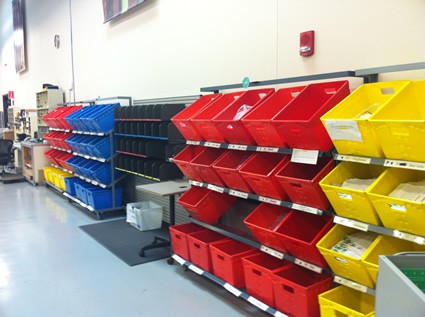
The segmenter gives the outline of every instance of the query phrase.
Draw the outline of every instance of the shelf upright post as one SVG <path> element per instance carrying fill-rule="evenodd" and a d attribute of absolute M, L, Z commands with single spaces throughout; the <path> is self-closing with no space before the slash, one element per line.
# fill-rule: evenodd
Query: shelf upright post
<path fill-rule="evenodd" d="M 111 160 L 110 161 L 111 177 L 112 183 L 111 182 L 112 200 L 112 207 L 114 208 L 118 207 L 116 205 L 116 200 L 115 181 L 115 169 L 114 164 L 115 166 L 114 153 L 114 136 L 112 130 L 110 134 L 109 133 L 110 151 L 110 156 Z"/>

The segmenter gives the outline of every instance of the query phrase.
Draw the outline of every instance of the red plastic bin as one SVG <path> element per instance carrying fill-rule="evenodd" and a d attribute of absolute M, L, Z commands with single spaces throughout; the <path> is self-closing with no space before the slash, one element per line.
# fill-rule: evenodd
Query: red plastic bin
<path fill-rule="evenodd" d="M 271 119 L 301 92 L 306 86 L 299 86 L 301 87 L 283 88 L 278 90 L 270 97 L 242 118 L 242 123 L 259 146 L 287 147 L 286 142 L 281 133 L 279 133 L 271 122 Z"/>
<path fill-rule="evenodd" d="M 53 146 L 69 150 L 71 150 L 71 148 L 65 141 L 65 140 L 73 135 L 72 133 L 68 133 L 62 132 L 51 131 L 44 136 L 44 139 L 47 140 L 50 145 Z"/>
<path fill-rule="evenodd" d="M 214 142 L 225 143 L 226 141 L 224 137 L 213 122 L 212 119 L 229 105 L 242 96 L 246 92 L 233 92 L 235 93 L 224 94 L 219 98 L 210 103 L 195 115 L 191 120 L 193 125 L 206 141 L 210 141 Z"/>
<path fill-rule="evenodd" d="M 212 119 L 214 124 L 228 143 L 242 144 L 255 145 L 256 143 L 248 131 L 243 124 L 241 120 L 253 110 L 271 96 L 275 90 L 270 88 L 268 89 L 259 89 L 246 91 L 242 96 L 233 102 L 227 107 Z"/>
<path fill-rule="evenodd" d="M 240 174 L 257 195 L 269 197 L 284 200 L 288 197 L 283 188 L 278 183 L 274 176 L 279 169 L 289 160 L 289 156 L 281 154 L 269 153 L 255 153 L 240 167 L 239 172 Z"/>
<path fill-rule="evenodd" d="M 56 158 L 56 160 L 60 166 L 71 171 L 73 171 L 73 169 L 72 167 L 68 165 L 66 161 L 72 157 L 73 157 L 73 154 L 65 152 L 61 152 Z"/>
<path fill-rule="evenodd" d="M 65 106 L 59 107 L 50 112 L 44 116 L 43 115 L 42 119 L 46 124 L 47 125 L 52 128 L 65 129 L 71 129 L 71 128 L 68 123 L 64 120 L 64 117 L 78 110 L 82 107 L 81 105 L 77 105 L 75 106 Z"/>
<path fill-rule="evenodd" d="M 44 154 L 48 160 L 52 163 L 56 165 L 60 165 L 59 164 L 57 160 L 57 156 L 62 153 L 61 152 L 57 150 L 53 149 L 46 151 Z"/>
<path fill-rule="evenodd" d="M 225 241 L 219 241 L 210 244 L 210 249 L 214 275 L 237 288 L 245 287 L 245 280 L 242 259 L 246 256 L 259 252 L 259 251 L 250 246 L 234 240 L 227 240 Z"/>
<path fill-rule="evenodd" d="M 307 86 L 304 90 L 276 115 L 270 120 L 280 134 L 281 133 L 289 147 L 301 149 L 328 151 L 334 146 L 327 132 L 319 118 L 349 95 L 349 88 L 348 81 L 338 81 L 336 82 L 331 82 L 311 84 Z"/>
<path fill-rule="evenodd" d="M 210 249 L 209 245 L 214 242 L 228 240 L 227 237 L 214 231 L 210 230 L 206 230 L 198 232 L 192 233 L 187 234 L 187 238 L 190 256 L 191 262 L 196 265 L 205 270 L 213 274 L 213 269 L 211 260 Z"/>
<path fill-rule="evenodd" d="M 190 162 L 192 167 L 193 167 L 200 177 L 202 179 L 207 183 L 216 185 L 221 186 L 225 186 L 224 182 L 213 168 L 214 163 L 228 150 L 213 148 L 206 147 Z"/>
<path fill-rule="evenodd" d="M 248 294 L 270 306 L 275 307 L 274 293 L 273 288 L 273 273 L 280 271 L 282 268 L 291 266 L 292 264 L 287 261 L 278 259 L 265 253 L 259 253 L 242 258 L 245 280 L 245 287 Z"/>
<path fill-rule="evenodd" d="M 329 267 L 326 261 L 319 251 L 316 245 L 319 241 L 333 226 L 333 217 L 325 215 L 322 216 L 298 211 L 294 211 L 277 226 L 274 231 L 276 236 L 287 249 L 291 255 L 302 260 L 312 263 L 321 267 Z"/>
<path fill-rule="evenodd" d="M 206 231 L 205 228 L 190 222 L 191 223 L 186 223 L 170 226 L 169 229 L 171 238 L 171 242 L 172 248 L 174 253 L 189 261 L 191 260 L 188 244 L 187 237 L 188 234 L 197 232 Z"/>
<path fill-rule="evenodd" d="M 289 315 L 289 316 L 304 317 L 320 317 L 320 309 L 318 299 L 318 295 L 332 288 L 333 286 L 333 280 L 332 275 L 326 274 L 320 274 L 295 265 L 282 268 L 280 271 L 274 273 L 272 277 L 273 281 L 274 297 L 277 310 Z"/>
<path fill-rule="evenodd" d="M 245 192 L 254 192 L 251 188 L 245 181 L 239 173 L 239 169 L 244 162 L 252 155 L 252 153 L 243 151 L 229 151 L 218 158 L 215 162 L 212 167 L 217 173 L 223 181 L 228 188 L 239 190 Z"/>
<path fill-rule="evenodd" d="M 275 176 L 278 182 L 286 192 L 292 202 L 318 208 L 322 210 L 326 210 L 331 206 L 319 183 L 334 167 L 334 162 L 332 158 L 326 157 L 319 157 L 316 165 L 304 164 L 289 162 L 286 164 L 277 172 Z"/>
<path fill-rule="evenodd" d="M 277 250 L 287 253 L 288 251 L 285 247 L 280 241 L 277 237 L 274 231 L 278 226 L 289 214 L 293 212 L 291 209 L 284 207 L 273 205 L 266 203 L 260 203 L 244 220 L 245 224 L 253 234 L 257 240 L 262 244 Z"/>
<path fill-rule="evenodd" d="M 177 165 L 182 172 L 188 179 L 195 180 L 203 182 L 203 180 L 199 174 L 194 167 L 190 162 L 205 149 L 200 146 L 196 146 L 188 145 L 173 158 L 173 162 Z"/>
<path fill-rule="evenodd" d="M 181 205 L 188 210 L 189 214 L 194 218 L 209 224 L 215 223 L 230 207 L 236 200 L 238 198 L 225 194 L 223 194 L 199 187 L 192 187 L 182 195 L 178 200 Z"/>
<path fill-rule="evenodd" d="M 191 119 L 197 115 L 201 110 L 207 106 L 212 102 L 221 97 L 221 94 L 214 94 L 202 96 L 193 103 L 173 117 L 171 120 L 186 140 L 196 140 L 203 141 L 204 139 L 201 134 L 192 123 Z"/>

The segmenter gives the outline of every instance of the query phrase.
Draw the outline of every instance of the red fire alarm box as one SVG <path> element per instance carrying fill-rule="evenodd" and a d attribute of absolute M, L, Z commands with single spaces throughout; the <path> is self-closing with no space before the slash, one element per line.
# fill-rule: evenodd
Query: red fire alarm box
<path fill-rule="evenodd" d="M 305 57 L 310 56 L 314 54 L 314 31 L 312 30 L 300 33 L 300 45 L 299 52 L 301 56 Z"/>

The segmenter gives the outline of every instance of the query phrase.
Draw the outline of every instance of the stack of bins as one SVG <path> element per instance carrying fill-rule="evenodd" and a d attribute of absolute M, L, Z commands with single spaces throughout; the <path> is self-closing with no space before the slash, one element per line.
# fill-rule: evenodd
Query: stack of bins
<path fill-rule="evenodd" d="M 182 224 L 174 225 L 169 227 L 170 233 L 173 252 L 174 253 L 180 256 L 186 260 L 191 261 L 189 250 L 188 240 L 187 236 L 191 233 L 195 233 L 208 230 L 204 228 L 193 223 L 184 223 Z"/>

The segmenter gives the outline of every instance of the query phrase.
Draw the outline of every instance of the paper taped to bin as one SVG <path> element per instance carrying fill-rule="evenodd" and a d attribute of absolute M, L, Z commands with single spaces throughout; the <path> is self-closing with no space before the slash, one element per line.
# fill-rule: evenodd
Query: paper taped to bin
<path fill-rule="evenodd" d="M 325 120 L 324 122 L 328 133 L 331 139 L 334 140 L 350 141 L 363 142 L 362 135 L 357 122 L 353 120 Z"/>
<path fill-rule="evenodd" d="M 370 232 L 358 232 L 350 234 L 345 236 L 337 243 L 332 247 L 332 251 L 347 255 L 359 259 L 363 256 L 366 251 L 370 246 L 377 236 L 377 234 Z"/>
<path fill-rule="evenodd" d="M 419 181 L 417 182 L 402 183 L 400 184 L 388 195 L 391 197 L 417 202 L 424 202 L 425 200 L 425 181 Z"/>

